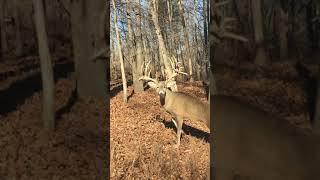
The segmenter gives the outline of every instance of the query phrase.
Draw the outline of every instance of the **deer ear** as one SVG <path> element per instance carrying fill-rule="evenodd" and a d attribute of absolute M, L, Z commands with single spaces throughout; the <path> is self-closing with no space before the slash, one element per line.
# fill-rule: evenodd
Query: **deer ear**
<path fill-rule="evenodd" d="M 155 83 L 151 81 L 147 83 L 151 88 L 156 88 L 156 83 Z"/>

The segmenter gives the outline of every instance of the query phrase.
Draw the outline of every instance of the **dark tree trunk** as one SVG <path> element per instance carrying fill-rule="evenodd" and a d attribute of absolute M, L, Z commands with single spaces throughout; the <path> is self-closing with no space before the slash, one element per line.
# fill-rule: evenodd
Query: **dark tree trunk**
<path fill-rule="evenodd" d="M 320 84 L 319 86 L 320 80 L 320 75 L 318 75 L 317 84 L 317 90 L 315 104 L 315 112 L 313 120 L 312 118 L 313 126 L 313 132 L 317 134 L 320 134 Z"/>
<path fill-rule="evenodd" d="M 278 8 L 277 6 L 278 13 L 277 22 L 278 20 L 279 34 L 280 56 L 280 58 L 284 59 L 288 57 L 288 23 L 289 17 L 288 19 L 288 14 L 280 5 Z"/>
<path fill-rule="evenodd" d="M 253 0 L 251 1 L 252 5 L 252 9 L 253 19 L 254 29 L 255 41 L 257 46 L 255 60 L 255 64 L 259 66 L 263 66 L 267 64 L 267 56 L 266 51 L 264 45 L 264 30 L 263 26 L 262 7 L 262 1 L 260 0 Z"/>
<path fill-rule="evenodd" d="M 16 56 L 22 56 L 23 54 L 23 41 L 21 31 L 21 26 L 20 9 L 18 0 L 13 0 L 14 6 L 14 10 L 15 28 L 15 52 Z"/>
<path fill-rule="evenodd" d="M 41 67 L 42 81 L 43 91 L 42 95 L 43 97 L 43 101 L 42 118 L 44 122 L 44 127 L 49 130 L 54 130 L 55 125 L 55 121 L 54 98 L 54 81 L 52 64 L 48 44 L 46 27 L 45 26 L 44 9 L 43 4 L 43 0 L 33 0 L 33 2 L 35 13 L 34 15 L 38 42 L 38 47 L 40 58 Z"/>
<path fill-rule="evenodd" d="M 6 2 L 6 0 L 1 0 L 0 3 L 0 31 L 1 35 L 0 37 L 1 43 L 0 56 L 4 56 L 2 55 L 5 54 L 8 50 L 8 46 L 6 36 L 6 31 L 4 18 L 5 14 Z"/>
<path fill-rule="evenodd" d="M 95 54 L 102 49 L 107 49 L 106 44 L 106 29 L 107 5 L 104 0 L 97 0 L 93 1 L 85 0 L 79 0 L 77 1 L 73 1 L 71 5 L 71 19 L 72 35 L 73 53 L 75 62 L 75 66 L 77 85 L 77 89 L 79 97 L 82 98 L 94 97 L 100 99 L 106 99 L 107 95 L 107 66 L 105 59 L 99 59 L 92 60 L 91 57 Z"/>

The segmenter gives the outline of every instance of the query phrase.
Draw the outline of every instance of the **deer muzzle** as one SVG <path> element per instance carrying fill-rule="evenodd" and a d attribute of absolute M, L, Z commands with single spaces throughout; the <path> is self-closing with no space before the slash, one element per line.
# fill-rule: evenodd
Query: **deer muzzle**
<path fill-rule="evenodd" d="M 165 96 L 166 96 L 165 92 L 159 92 L 160 102 L 161 106 L 164 106 L 165 102 Z"/>

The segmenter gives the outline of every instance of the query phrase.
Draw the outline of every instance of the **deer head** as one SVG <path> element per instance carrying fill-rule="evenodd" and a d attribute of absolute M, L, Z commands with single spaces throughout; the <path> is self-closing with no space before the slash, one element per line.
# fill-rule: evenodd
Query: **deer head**
<path fill-rule="evenodd" d="M 175 92 L 177 91 L 177 87 L 175 78 L 180 74 L 189 75 L 181 70 L 183 69 L 183 68 L 176 58 L 173 57 L 169 59 L 172 67 L 173 71 L 171 74 L 166 76 L 166 80 L 164 81 L 158 81 L 158 78 L 155 79 L 150 77 L 151 71 L 149 70 L 148 69 L 149 66 L 151 61 L 150 61 L 146 63 L 144 71 L 143 72 L 143 68 L 141 68 L 142 73 L 144 74 L 143 76 L 139 78 L 139 80 L 143 80 L 147 82 L 148 86 L 156 90 L 156 92 L 160 95 L 165 95 L 167 90 L 169 90 Z"/>

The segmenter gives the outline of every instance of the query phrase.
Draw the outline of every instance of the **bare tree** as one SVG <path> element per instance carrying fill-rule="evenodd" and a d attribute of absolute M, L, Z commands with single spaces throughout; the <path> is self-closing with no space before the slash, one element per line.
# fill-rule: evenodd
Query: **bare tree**
<path fill-rule="evenodd" d="M 2 55 L 8 51 L 8 46 L 6 37 L 6 33 L 5 16 L 6 0 L 0 0 L 0 29 L 1 37 L 0 35 L 1 43 L 1 47 L 0 51 L 1 49 L 0 55 Z"/>
<path fill-rule="evenodd" d="M 141 72 L 139 68 L 140 68 L 144 60 L 143 59 L 144 55 L 143 50 L 143 46 L 141 30 L 141 23 L 142 15 L 141 8 L 141 4 L 140 0 L 136 0 L 135 3 L 135 8 L 134 8 L 136 15 L 136 22 L 137 20 L 135 31 L 136 49 L 136 57 L 133 62 L 133 70 L 134 68 L 133 78 L 134 88 L 135 92 L 139 92 L 143 91 L 143 83 L 140 81 L 139 80 L 140 75 L 141 77 Z"/>
<path fill-rule="evenodd" d="M 37 34 L 38 44 L 38 49 L 40 57 L 41 67 L 42 79 L 43 91 L 42 95 L 43 97 L 43 101 L 42 118 L 44 122 L 44 127 L 49 130 L 53 130 L 55 126 L 55 121 L 54 98 L 54 84 L 53 71 L 51 57 L 49 50 L 47 37 L 47 33 L 45 25 L 45 16 L 44 9 L 43 0 L 33 0 L 35 22 Z"/>
<path fill-rule="evenodd" d="M 261 0 L 253 0 L 251 1 L 252 5 L 253 21 L 254 26 L 254 30 L 255 40 L 257 47 L 255 59 L 255 64 L 259 65 L 260 66 L 265 65 L 267 62 L 267 55 L 264 46 L 264 31 L 263 24 L 262 9 Z"/>
<path fill-rule="evenodd" d="M 172 0 L 168 0 L 167 3 L 168 18 L 169 22 L 169 26 L 170 32 L 169 31 L 171 38 L 168 43 L 171 46 L 169 46 L 172 51 L 174 48 L 174 34 L 172 20 L 173 22 L 173 4 Z"/>
<path fill-rule="evenodd" d="M 288 55 L 288 33 L 289 27 L 288 29 L 289 19 L 289 15 L 287 10 L 285 9 L 284 4 L 279 1 L 279 5 L 275 7 L 277 7 L 277 12 L 278 16 L 276 18 L 279 30 L 278 28 L 279 35 L 280 57 L 281 58 L 286 58 Z"/>
<path fill-rule="evenodd" d="M 230 17 L 226 17 L 223 15 L 221 11 L 221 7 L 222 7 L 229 3 L 229 1 L 223 1 L 216 3 L 215 1 L 211 1 L 209 5 L 210 7 L 210 15 L 209 19 L 210 23 L 210 31 L 209 35 L 210 49 L 210 95 L 218 94 L 217 90 L 216 81 L 213 73 L 214 71 L 213 65 L 215 56 L 214 58 L 215 47 L 219 45 L 224 39 L 232 39 L 237 40 L 243 42 L 247 42 L 248 40 L 244 37 L 240 35 L 238 35 L 230 31 L 231 28 L 230 23 L 231 23 L 236 20 L 235 19 Z"/>
<path fill-rule="evenodd" d="M 23 53 L 23 44 L 21 30 L 21 26 L 20 9 L 19 2 L 17 0 L 13 0 L 14 8 L 15 30 L 15 53 L 17 56 L 21 56 Z"/>
<path fill-rule="evenodd" d="M 95 55 L 101 53 L 107 55 L 106 39 L 106 33 L 107 25 L 106 21 L 107 15 L 107 5 L 106 1 L 102 0 L 88 1 L 90 0 L 81 0 L 77 1 L 71 1 L 65 6 L 70 8 L 71 22 L 71 27 L 73 52 L 75 63 L 75 73 L 77 85 L 77 91 L 80 98 L 94 97 L 101 99 L 107 99 L 107 92 L 106 88 L 107 84 L 107 63 L 105 59 Z M 97 57 L 93 61 L 91 57 Z"/>
<path fill-rule="evenodd" d="M 209 15 L 206 13 L 210 13 L 206 11 L 209 9 L 207 8 L 208 6 L 208 4 L 207 0 L 203 0 L 203 15 L 204 19 L 203 22 L 204 30 L 203 28 L 204 40 L 203 46 L 204 52 L 204 59 L 206 60 L 204 69 L 205 67 L 204 73 L 207 80 L 208 78 L 208 69 L 207 67 L 209 59 L 208 48 L 208 18 Z"/>
<path fill-rule="evenodd" d="M 166 78 L 171 77 L 174 72 L 174 71 L 170 63 L 169 55 L 167 49 L 166 49 L 164 41 L 159 24 L 158 17 L 158 2 L 157 0 L 153 0 L 150 4 L 152 20 L 154 24 L 158 41 L 159 45 L 159 50 L 160 58 L 162 58 L 165 68 L 165 75 L 168 77 Z M 175 91 L 177 91 L 177 86 L 175 85 L 176 86 L 172 86 Z"/>
<path fill-rule="evenodd" d="M 116 10 L 115 1 L 113 0 L 112 1 L 114 12 L 114 26 L 116 34 L 117 46 L 117 53 L 118 51 L 119 58 L 121 65 L 121 71 L 123 86 L 123 101 L 126 102 L 127 102 L 128 98 L 127 97 L 127 82 L 125 74 L 124 63 L 122 51 L 121 46 L 120 34 L 118 28 L 117 24 L 118 22 L 117 14 Z"/>
<path fill-rule="evenodd" d="M 190 46 L 189 39 L 188 29 L 185 22 L 184 12 L 183 5 L 183 0 L 179 0 L 178 2 L 180 15 L 181 19 L 182 26 L 184 35 L 184 45 L 186 49 L 187 53 L 188 65 L 189 71 L 190 81 L 194 81 L 193 74 L 192 57 L 193 59 L 192 54 Z"/>

